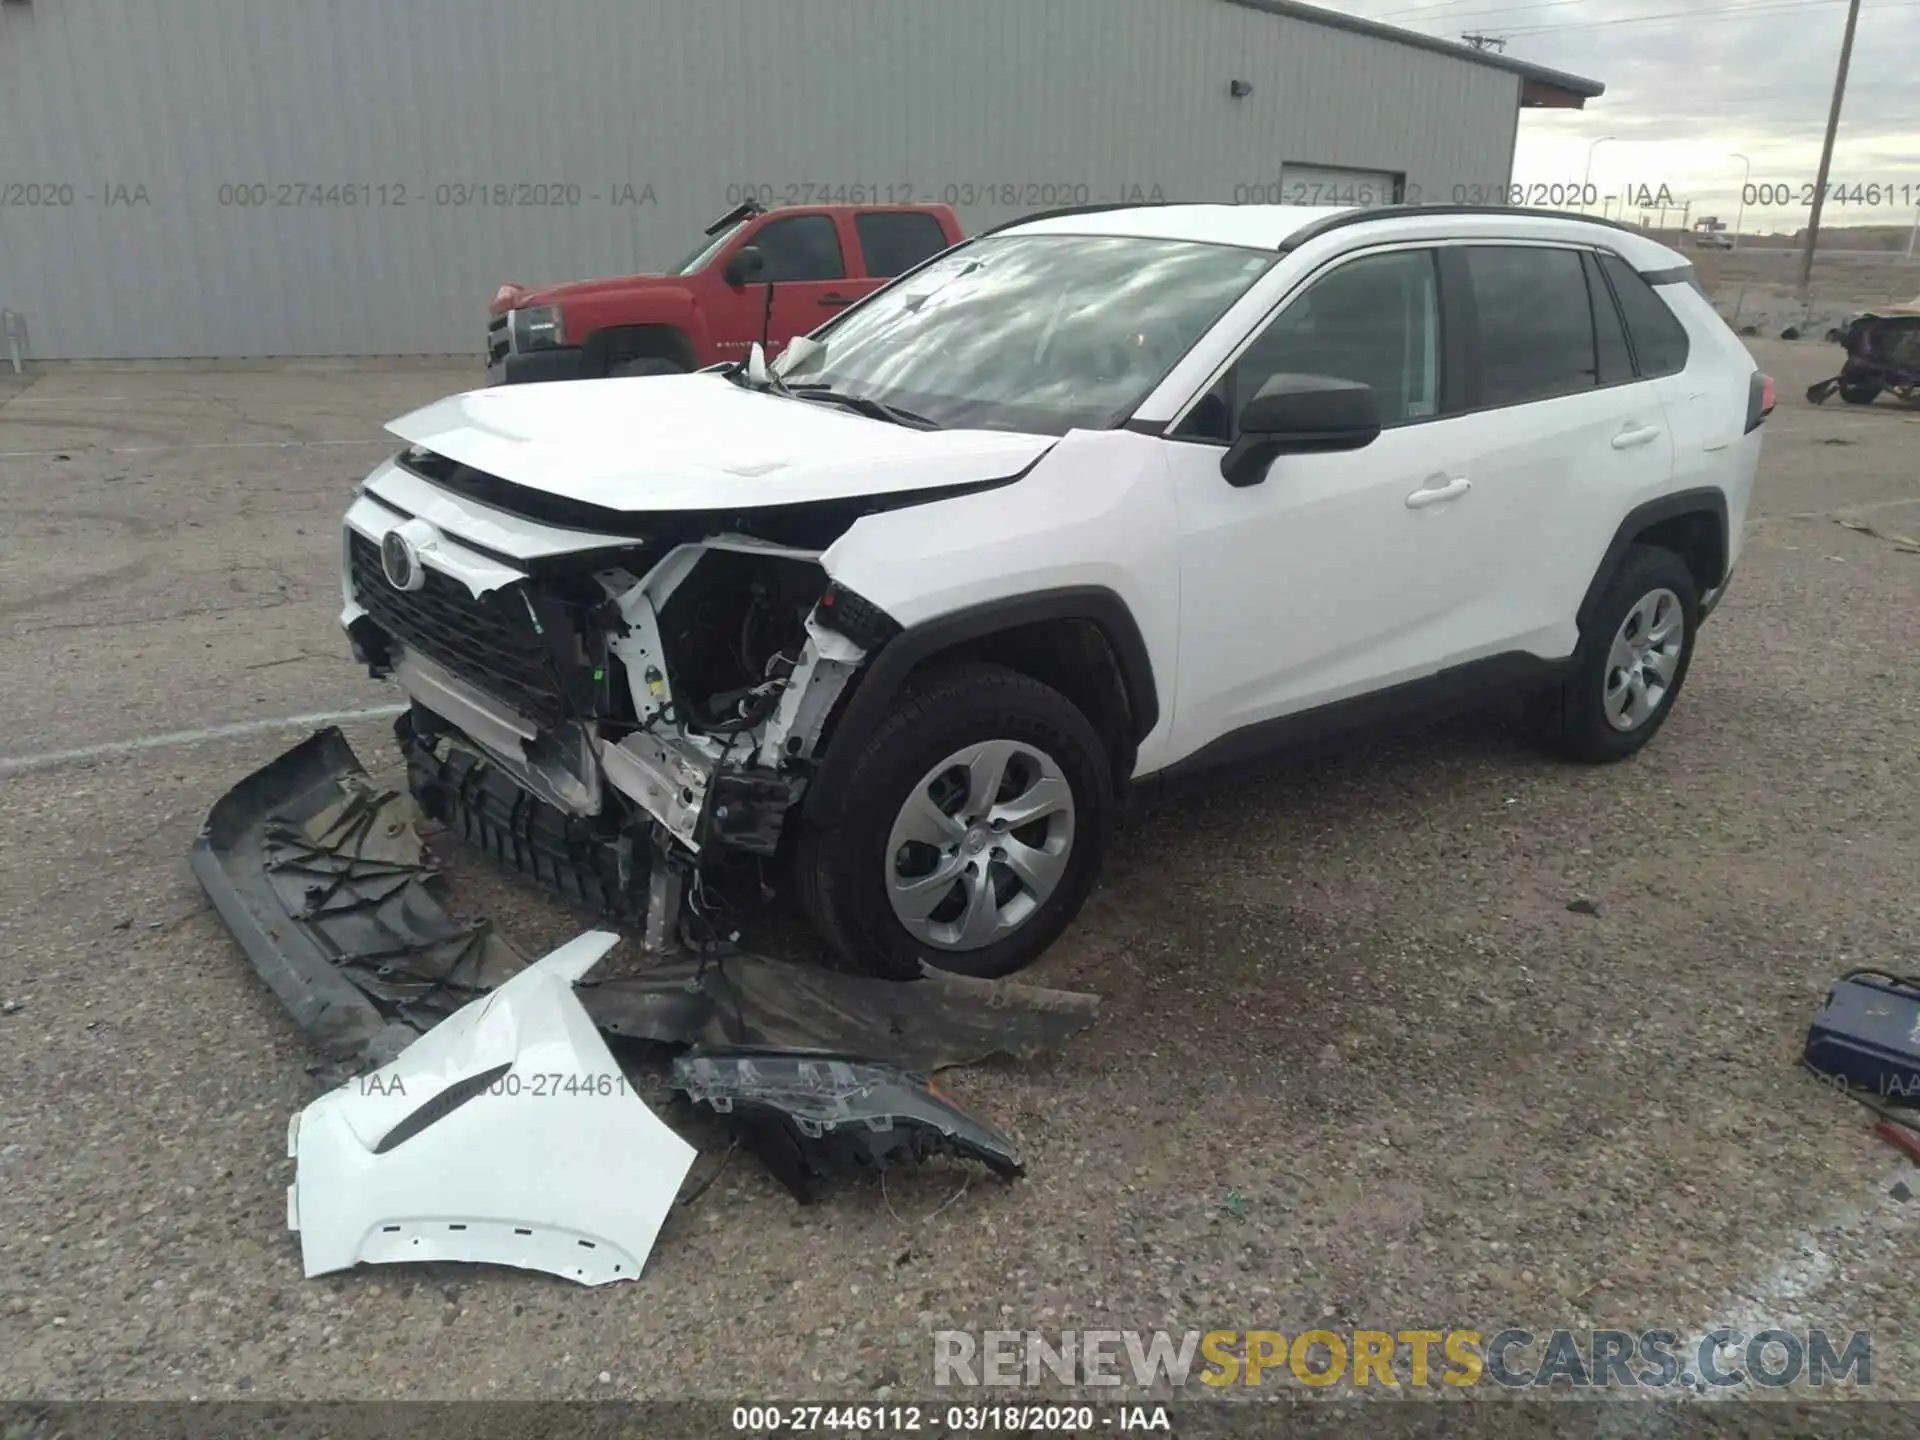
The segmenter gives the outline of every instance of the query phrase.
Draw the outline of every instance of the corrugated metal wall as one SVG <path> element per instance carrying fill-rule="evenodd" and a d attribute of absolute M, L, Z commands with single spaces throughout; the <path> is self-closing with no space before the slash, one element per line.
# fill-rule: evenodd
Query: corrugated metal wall
<path fill-rule="evenodd" d="M 18 0 L 0 5 L 0 304 L 25 314 L 36 358 L 479 353 L 485 303 L 501 280 L 552 280 L 647 269 L 675 262 L 745 183 L 800 199 L 806 186 L 939 196 L 975 191 L 961 218 L 970 230 L 1055 201 L 1117 199 L 1134 187 L 1171 198 L 1233 199 L 1235 188 L 1274 181 L 1286 162 L 1400 171 L 1432 198 L 1459 184 L 1505 184 L 1516 121 L 1518 77 L 1449 57 L 1211 0 L 165 0 Z M 1228 98 L 1232 78 L 1252 82 L 1250 98 Z"/>

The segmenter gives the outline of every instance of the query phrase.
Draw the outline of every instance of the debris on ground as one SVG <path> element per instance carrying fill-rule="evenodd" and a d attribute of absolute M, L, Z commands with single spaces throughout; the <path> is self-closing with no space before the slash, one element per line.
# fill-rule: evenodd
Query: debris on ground
<path fill-rule="evenodd" d="M 0 1014 L 9 1015 L 17 1013 L 24 1008 L 25 1001 L 11 999 L 0 1001 Z"/>
<path fill-rule="evenodd" d="M 305 1275 L 312 1277 L 367 1263 L 422 1261 L 485 1262 L 541 1271 L 591 1286 L 638 1278 L 697 1153 L 639 1099 L 580 1004 L 573 984 L 620 940 L 612 932 L 588 932 L 537 961 L 424 1034 L 391 1062 L 322 1096 L 294 1118 L 288 1132 L 288 1154 L 298 1165 L 288 1196 L 288 1226 L 300 1236 Z"/>
<path fill-rule="evenodd" d="M 1594 901 L 1584 898 L 1577 898 L 1567 904 L 1566 908 L 1569 912 L 1595 918 L 1599 917 L 1599 909 Z"/>
<path fill-rule="evenodd" d="M 696 1102 L 729 1119 L 740 1138 L 803 1205 L 818 1199 L 823 1181 L 838 1173 L 882 1173 L 904 1161 L 922 1161 L 940 1152 L 978 1161 L 1005 1180 L 1020 1176 L 1025 1169 L 1010 1139 L 964 1112 L 926 1078 L 890 1065 L 826 1056 L 753 1049 L 691 1053 L 675 1060 L 672 1084 Z"/>
<path fill-rule="evenodd" d="M 927 1078 L 933 1071 L 998 1055 L 1027 1058 L 1093 1023 L 1098 997 L 927 971 L 916 981 L 887 981 L 743 953 L 698 953 L 609 979 L 580 982 L 620 936 L 592 931 L 532 964 L 487 922 L 456 922 L 433 894 L 440 871 L 419 838 L 414 798 L 375 784 L 337 728 L 320 731 L 238 784 L 214 806 L 192 852 L 193 869 L 254 967 L 330 1061 L 370 1071 L 321 1097 L 293 1120 L 287 1150 L 299 1167 L 287 1204 L 309 1277 L 366 1263 L 424 1260 L 493 1261 L 593 1284 L 637 1277 L 696 1155 L 641 1102 L 600 1034 L 693 1049 L 674 1062 L 673 1086 L 730 1120 L 736 1134 L 804 1204 L 836 1173 L 876 1173 L 943 1153 L 980 1162 L 1005 1179 L 1024 1173 L 1013 1142 L 959 1107 Z"/>
<path fill-rule="evenodd" d="M 374 784 L 337 727 L 319 732 L 241 782 L 215 805 L 192 853 L 194 871 L 257 971 L 324 1053 L 336 1061 L 383 1065 L 444 1017 L 522 970 L 526 958 L 487 922 L 461 923 L 446 914 L 432 892 L 439 871 L 418 837 L 413 797 Z M 743 953 L 673 959 L 632 975 L 583 985 L 580 998 L 597 1025 L 614 1036 L 678 1046 L 751 1047 L 829 1052 L 930 1072 L 999 1055 L 1029 1059 L 1093 1024 L 1099 998 L 1006 981 L 982 981 L 931 970 L 912 982 L 884 980 Z"/>
<path fill-rule="evenodd" d="M 338 728 L 322 730 L 244 779 L 216 803 L 192 849 L 192 866 L 209 897 L 263 979 L 323 1053 L 333 1060 L 380 1065 L 391 1061 L 431 1026 L 518 973 L 527 963 L 488 923 L 456 923 L 426 888 L 437 869 L 418 837 L 412 797 L 373 784 Z"/>
<path fill-rule="evenodd" d="M 1802 1058 L 1806 1068 L 1853 1094 L 1871 1097 L 1870 1107 L 1920 1106 L 1920 982 L 1920 979 L 1872 969 L 1854 969 L 1834 984 L 1809 1029 Z"/>
<path fill-rule="evenodd" d="M 1099 1001 L 1095 996 L 1004 981 L 979 980 L 931 970 L 912 982 L 877 979 L 746 953 L 659 964 L 640 973 L 582 987 L 581 1000 L 596 1022 L 610 1034 L 672 1045 L 793 1050 L 857 1056 L 924 1074 L 1000 1055 L 1023 1060 L 1056 1047 L 1094 1022 Z"/>

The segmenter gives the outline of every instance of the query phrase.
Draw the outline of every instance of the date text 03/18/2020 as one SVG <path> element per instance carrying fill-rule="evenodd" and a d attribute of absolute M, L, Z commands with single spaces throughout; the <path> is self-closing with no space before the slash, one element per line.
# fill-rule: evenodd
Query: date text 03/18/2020
<path fill-rule="evenodd" d="M 733 1407 L 731 1422 L 735 1433 L 762 1435 L 849 1432 L 909 1435 L 923 1430 L 983 1434 L 1031 1435 L 1038 1433 L 1085 1434 L 1103 1430 L 1171 1433 L 1171 1419 L 1165 1406 L 1149 1405 L 1096 1406 L 1086 1405 L 956 1405 L 942 1406 L 861 1404 L 833 1405 L 808 1403 L 787 1405 L 742 1405 Z"/>

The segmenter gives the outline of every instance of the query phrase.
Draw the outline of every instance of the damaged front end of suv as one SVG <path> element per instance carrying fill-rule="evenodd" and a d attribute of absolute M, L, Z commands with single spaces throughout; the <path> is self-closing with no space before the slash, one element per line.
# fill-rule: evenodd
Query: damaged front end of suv
<path fill-rule="evenodd" d="M 726 859 L 782 857 L 830 733 L 858 675 L 902 627 L 831 575 L 826 553 L 865 516 L 1000 485 L 1020 474 L 1047 446 L 1035 437 L 937 434 L 885 424 L 826 405 L 776 401 L 779 417 L 814 434 L 754 432 L 741 419 L 764 420 L 768 396 L 714 374 L 517 388 L 452 397 L 390 427 L 411 445 L 365 479 L 344 518 L 342 620 L 356 657 L 376 677 L 396 680 L 410 703 L 396 729 L 421 810 L 487 853 L 581 907 L 645 927 L 647 950 L 658 958 L 683 947 L 683 895 Z M 670 453 L 630 460 L 621 445 L 635 435 Z M 625 420 L 620 437 L 585 433 Z"/>
<path fill-rule="evenodd" d="M 372 476 L 345 516 L 343 620 L 356 658 L 375 676 L 396 679 L 411 704 L 397 726 L 412 786 L 426 814 L 567 898 L 620 919 L 648 920 L 648 946 L 658 953 L 678 948 L 679 887 L 714 851 L 772 858 L 780 851 L 788 817 L 804 795 L 826 727 L 856 670 L 899 628 L 883 613 L 830 581 L 820 561 L 824 547 L 852 517 L 841 506 L 749 517 L 680 513 L 636 518 L 633 535 L 573 529 L 559 550 L 545 521 L 522 514 L 549 542 L 514 555 L 482 549 L 471 525 L 460 536 L 405 508 L 392 475 L 472 501 L 465 518 L 477 519 L 512 487 L 418 446 Z"/>

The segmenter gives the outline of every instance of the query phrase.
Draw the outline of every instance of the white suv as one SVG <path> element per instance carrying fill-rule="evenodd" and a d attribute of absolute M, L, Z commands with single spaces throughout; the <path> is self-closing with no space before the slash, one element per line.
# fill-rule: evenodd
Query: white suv
<path fill-rule="evenodd" d="M 744 855 L 790 867 L 811 919 L 838 955 L 876 974 L 1005 974 L 1029 962 L 1070 923 L 1095 881 L 1124 794 L 1220 772 L 1326 730 L 1522 693 L 1547 739 L 1575 759 L 1614 761 L 1645 745 L 1676 702 L 1699 627 L 1734 568 L 1773 387 L 1700 292 L 1682 255 L 1602 221 L 1520 210 L 1176 205 L 1050 213 L 963 242 L 856 305 L 781 356 L 691 374 L 484 389 L 447 399 L 392 424 L 411 447 L 368 477 L 346 517 L 344 620 L 362 662 L 397 679 L 413 704 L 398 726 L 417 795 L 456 831 L 585 905 L 648 923 L 656 951 L 680 935 L 680 885 Z"/>

